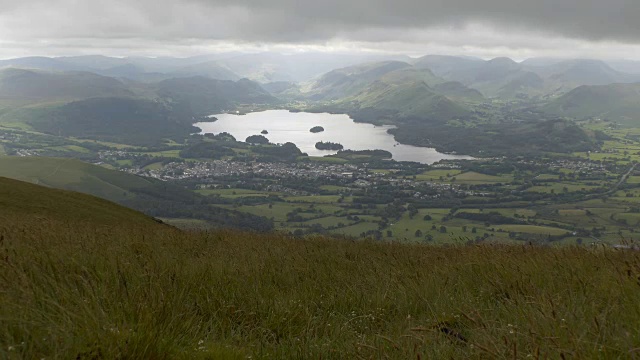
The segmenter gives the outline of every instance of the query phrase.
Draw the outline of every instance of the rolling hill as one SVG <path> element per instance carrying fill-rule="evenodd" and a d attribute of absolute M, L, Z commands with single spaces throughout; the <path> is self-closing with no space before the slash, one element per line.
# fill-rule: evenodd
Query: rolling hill
<path fill-rule="evenodd" d="M 400 118 L 425 119 L 433 121 L 445 121 L 457 117 L 465 116 L 469 114 L 468 110 L 463 106 L 458 104 L 446 97 L 435 92 L 423 82 L 413 82 L 401 84 L 389 84 L 378 81 L 356 95 L 337 102 L 337 106 L 342 106 L 348 109 L 354 109 L 356 119 L 363 120 L 363 116 L 368 117 L 377 114 L 392 120 Z"/>
<path fill-rule="evenodd" d="M 210 199 L 178 186 L 155 180 L 104 168 L 72 159 L 64 159 L 41 157 L 16 157 L 0 156 L 0 176 L 54 188 L 74 191 L 99 197 L 142 212 L 150 216 L 168 218 L 196 219 L 207 223 L 209 227 L 224 227 L 248 229 L 263 231 L 272 230 L 273 224 L 267 219 L 218 207 Z"/>
<path fill-rule="evenodd" d="M 96 166 L 73 159 L 64 159 L 40 157 L 15 157 L 1 156 L 0 161 L 0 176 L 54 188 L 62 189 L 89 194 L 115 202 L 121 202 L 136 197 L 132 189 L 153 188 L 158 182 L 137 176 Z"/>
<path fill-rule="evenodd" d="M 115 79 L 87 72 L 48 72 L 32 70 L 14 69 L 0 70 L 0 100 L 49 101 L 71 99 L 80 99 L 96 97 L 108 97 L 115 96 L 120 97 L 131 96 L 135 94 L 123 83 Z"/>
<path fill-rule="evenodd" d="M 460 82 L 466 86 L 477 90 L 487 97 L 510 98 L 524 96 L 554 95 L 564 93 L 582 85 L 604 85 L 616 83 L 631 83 L 640 80 L 638 75 L 625 73 L 615 70 L 603 61 L 583 59 L 568 60 L 539 58 L 529 59 L 519 63 L 507 58 L 497 58 L 486 61 L 474 58 L 429 55 L 419 59 L 413 64 L 417 68 L 428 68 L 436 75 L 447 80 Z"/>
<path fill-rule="evenodd" d="M 381 80 L 383 76 L 400 69 L 406 69 L 412 66 L 407 63 L 395 61 L 386 62 L 368 63 L 334 70 L 327 73 L 322 76 L 302 89 L 303 94 L 307 97 L 313 100 L 320 100 L 324 101 L 341 99 L 347 97 L 353 96 L 359 93 L 374 82 Z"/>
<path fill-rule="evenodd" d="M 157 221 L 146 215 L 97 197 L 70 191 L 54 189 L 8 178 L 0 177 L 0 223 L 12 222 L 19 218 L 21 223 L 29 223 L 30 221 L 49 222 L 55 221 L 67 223 L 89 223 L 93 226 L 109 225 L 114 226 L 158 226 Z"/>
<path fill-rule="evenodd" d="M 300 88 L 301 95 L 313 100 L 323 102 L 328 110 L 347 112 L 360 121 L 373 122 L 396 122 L 402 119 L 425 119 L 433 121 L 444 121 L 470 114 L 463 103 L 480 101 L 484 99 L 480 92 L 469 88 L 458 82 L 448 81 L 437 76 L 430 70 L 425 68 L 417 68 L 405 62 L 393 61 L 368 63 L 335 70 Z"/>
<path fill-rule="evenodd" d="M 601 118 L 619 122 L 623 124 L 637 126 L 640 122 L 640 84 L 616 84 L 597 86 L 581 86 L 575 89 L 546 105 L 543 109 L 548 113 L 581 119 L 586 118 Z"/>
<path fill-rule="evenodd" d="M 197 117 L 232 109 L 241 104 L 278 104 L 278 100 L 254 82 L 246 79 L 235 81 L 210 79 L 205 77 L 175 78 L 153 83 L 143 83 L 130 80 L 120 80 L 86 72 L 47 72 L 39 70 L 5 69 L 0 72 L 0 123 L 11 124 L 22 127 L 26 125 L 35 130 L 51 134 L 104 140 L 139 145 L 159 144 L 166 139 L 183 139 L 195 130 L 191 125 Z"/>
<path fill-rule="evenodd" d="M 55 105 L 25 110 L 28 114 L 23 114 L 25 123 L 35 130 L 50 134 L 69 136 L 145 146 L 161 143 L 166 139 L 180 140 L 195 130 L 192 126 L 193 114 L 185 111 L 176 111 L 171 107 L 161 102 L 143 99 L 111 97 L 95 98 L 76 101 L 60 105 Z"/>
<path fill-rule="evenodd" d="M 540 75 L 545 77 L 549 83 L 570 90 L 583 85 L 607 85 L 617 83 L 632 83 L 640 80 L 639 75 L 627 74 L 615 70 L 603 61 L 584 59 L 564 61 L 541 68 L 537 71 Z"/>
<path fill-rule="evenodd" d="M 186 78 L 177 78 L 165 80 L 151 86 L 159 97 L 179 108 L 184 112 L 190 112 L 197 116 L 208 115 L 225 110 L 231 109 L 240 104 L 275 104 L 280 102 L 255 82 L 245 79 L 237 81 L 215 80 L 199 76 Z"/>

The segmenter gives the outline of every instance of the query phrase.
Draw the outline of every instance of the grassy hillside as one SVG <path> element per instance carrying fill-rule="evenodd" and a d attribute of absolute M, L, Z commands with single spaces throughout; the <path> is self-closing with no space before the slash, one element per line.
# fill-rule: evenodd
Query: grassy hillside
<path fill-rule="evenodd" d="M 141 177 L 92 165 L 75 159 L 61 159 L 41 157 L 16 157 L 0 156 L 0 176 L 19 180 L 50 187 L 75 191 L 90 194 L 116 202 L 123 201 L 135 196 L 130 190 L 154 186 L 154 182 Z"/>
<path fill-rule="evenodd" d="M 601 249 L 512 246 L 455 246 L 443 248 L 314 238 L 305 240 L 238 232 L 182 233 L 142 221 L 134 226 L 124 223 L 105 229 L 99 225 L 71 226 L 42 218 L 14 216 L 0 223 L 0 358 L 244 359 L 249 358 L 386 358 L 390 359 L 581 358 L 634 358 L 640 346 L 639 332 L 640 256 L 637 252 Z M 47 192 L 19 199 L 22 206 L 39 207 L 43 198 L 61 209 L 73 209 L 73 196 L 67 194 L 56 200 Z M 0 214 L 12 213 L 6 202 L 0 201 Z M 13 183 L 0 182 L 1 195 Z M 103 209 L 89 208 L 94 217 Z"/>
<path fill-rule="evenodd" d="M 334 70 L 325 74 L 315 81 L 302 89 L 305 95 L 314 100 L 334 100 L 343 98 L 353 96 L 367 88 L 371 84 L 379 80 L 386 75 L 397 70 L 402 69 L 411 68 L 409 64 L 397 61 L 389 61 L 363 64 Z"/>
<path fill-rule="evenodd" d="M 240 104 L 274 104 L 279 102 L 258 84 L 247 79 L 243 79 L 236 82 L 210 79 L 203 77 L 191 77 L 165 80 L 153 85 L 156 94 L 170 103 L 179 110 L 197 115 L 208 115 L 225 110 L 229 110 Z"/>
<path fill-rule="evenodd" d="M 416 118 L 434 120 L 448 120 L 455 117 L 468 115 L 468 111 L 465 107 L 454 102 L 442 95 L 436 93 L 427 85 L 423 82 L 404 83 L 399 85 L 376 82 L 357 95 L 338 102 L 339 105 L 360 110 L 373 109 L 377 112 L 395 117 L 408 118 Z"/>
<path fill-rule="evenodd" d="M 26 224 L 33 222 L 41 222 L 46 223 L 50 222 L 75 223 L 81 222 L 88 223 L 93 227 L 103 225 L 157 226 L 157 222 L 143 214 L 96 197 L 75 192 L 53 189 L 7 178 L 0 176 L 0 229 L 6 230 L 6 226 L 15 226 L 15 223 Z"/>
<path fill-rule="evenodd" d="M 614 84 L 602 86 L 581 86 L 557 99 L 544 107 L 544 110 L 549 113 L 572 117 L 579 119 L 597 117 L 614 121 L 630 126 L 637 126 L 640 120 L 640 84 Z"/>
<path fill-rule="evenodd" d="M 0 176 L 11 178 L 56 188 L 76 191 L 100 197 L 142 212 L 150 216 L 174 219 L 191 219 L 202 220 L 210 227 L 224 227 L 250 229 L 260 231 L 272 230 L 273 226 L 272 222 L 265 218 L 217 207 L 214 199 L 199 195 L 181 187 L 156 180 L 141 177 L 88 164 L 77 160 L 40 157 L 0 157 Z"/>
<path fill-rule="evenodd" d="M 181 111 L 174 111 L 171 107 L 157 101 L 141 99 L 113 97 L 106 98 L 94 98 L 76 101 L 61 105 L 53 105 L 45 107 L 22 109 L 26 113 L 22 117 L 27 124 L 37 131 L 57 135 L 103 140 L 112 142 L 139 145 L 151 145 L 161 143 L 166 139 L 182 139 L 195 130 L 191 125 L 193 118 L 192 113 Z"/>

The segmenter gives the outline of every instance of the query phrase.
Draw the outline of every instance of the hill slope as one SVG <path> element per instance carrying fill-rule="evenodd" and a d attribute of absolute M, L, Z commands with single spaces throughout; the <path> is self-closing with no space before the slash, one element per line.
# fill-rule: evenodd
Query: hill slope
<path fill-rule="evenodd" d="M 56 99 L 76 99 L 111 96 L 133 96 L 134 94 L 125 84 L 115 79 L 86 72 L 59 73 L 17 69 L 5 69 L 0 72 L 0 99 L 20 99 L 37 100 L 41 99 L 49 101 Z"/>
<path fill-rule="evenodd" d="M 168 218 L 180 218 L 204 220 L 211 227 L 225 227 L 249 229 L 260 231 L 272 230 L 273 226 L 272 222 L 265 218 L 217 207 L 213 200 L 190 191 L 179 186 L 122 172 L 107 169 L 77 160 L 40 157 L 6 157 L 0 157 L 0 176 L 52 187 L 80 192 L 100 197 L 142 212 L 150 216 Z"/>
<path fill-rule="evenodd" d="M 159 226 L 130 226 L 126 223 L 104 229 L 99 223 L 75 226 L 19 216 L 0 224 L 0 319 L 0 353 L 8 359 L 245 359 L 250 358 L 303 359 L 486 359 L 535 358 L 567 358 L 568 352 L 578 359 L 625 359 L 639 347 L 634 331 L 640 321 L 638 309 L 640 262 L 637 252 L 599 248 L 484 245 L 440 247 L 366 241 L 350 241 L 319 238 L 300 240 L 275 234 L 261 235 L 227 231 L 185 233 Z M 49 195 L 51 190 L 38 188 L 53 210 L 74 208 L 74 200 Z M 40 202 L 27 190 L 26 206 L 38 207 Z M 0 196 L 6 185 L 0 178 Z"/>
<path fill-rule="evenodd" d="M 216 80 L 203 77 L 190 77 L 165 80 L 151 86 L 156 94 L 186 112 L 190 112 L 196 115 L 209 115 L 221 111 L 230 109 L 239 104 L 274 104 L 279 102 L 258 84 L 246 79 L 235 81 Z"/>
<path fill-rule="evenodd" d="M 545 112 L 559 115 L 572 117 L 581 119 L 585 118 L 598 117 L 615 121 L 623 124 L 637 126 L 640 122 L 640 84 L 611 84 L 613 85 L 595 86 L 582 86 L 575 89 L 555 100 L 543 108 Z"/>
<path fill-rule="evenodd" d="M 148 226 L 158 224 L 153 219 L 143 214 L 108 201 L 92 196 L 75 192 L 48 188 L 16 180 L 0 177 L 0 222 L 13 221 L 17 218 L 22 222 L 28 223 L 28 219 L 40 219 L 45 222 L 56 221 L 73 223 L 80 222 L 87 222 L 93 225 L 122 225 Z"/>
<path fill-rule="evenodd" d="M 90 194 L 96 196 L 116 202 L 123 201 L 136 196 L 130 189 L 140 189 L 153 187 L 155 182 L 145 178 L 97 166 L 73 159 L 64 159 L 40 157 L 18 157 L 0 156 L 0 176 L 28 182 L 45 186 Z"/>

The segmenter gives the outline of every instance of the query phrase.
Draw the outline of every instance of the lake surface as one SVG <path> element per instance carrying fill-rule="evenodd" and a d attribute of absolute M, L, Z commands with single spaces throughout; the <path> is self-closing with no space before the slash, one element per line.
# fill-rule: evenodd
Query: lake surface
<path fill-rule="evenodd" d="M 470 159 L 472 157 L 439 153 L 434 149 L 400 144 L 386 131 L 394 126 L 376 126 L 369 124 L 354 122 L 348 115 L 321 113 L 293 113 L 286 110 L 271 110 L 267 111 L 250 113 L 245 115 L 225 114 L 212 115 L 219 120 L 212 122 L 201 122 L 194 125 L 202 130 L 201 134 L 227 132 L 234 136 L 238 141 L 243 141 L 250 135 L 260 135 L 263 130 L 267 130 L 268 134 L 263 135 L 273 143 L 282 143 L 291 142 L 297 145 L 300 150 L 311 156 L 335 155 L 336 151 L 317 150 L 314 145 L 319 141 L 339 143 L 343 145 L 344 149 L 357 150 L 373 150 L 378 149 L 390 151 L 396 161 L 412 161 L 430 164 L 445 159 Z M 326 131 L 318 133 L 311 133 L 310 129 L 315 126 L 322 126 Z"/>

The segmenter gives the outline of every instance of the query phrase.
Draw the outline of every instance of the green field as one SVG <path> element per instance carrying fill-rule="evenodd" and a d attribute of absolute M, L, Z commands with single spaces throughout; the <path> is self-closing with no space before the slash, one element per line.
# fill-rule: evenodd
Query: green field
<path fill-rule="evenodd" d="M 564 229 L 555 228 L 551 227 L 540 226 L 530 225 L 496 225 L 496 227 L 508 232 L 525 233 L 535 234 L 550 235 L 561 235 L 567 233 L 568 231 Z"/>

